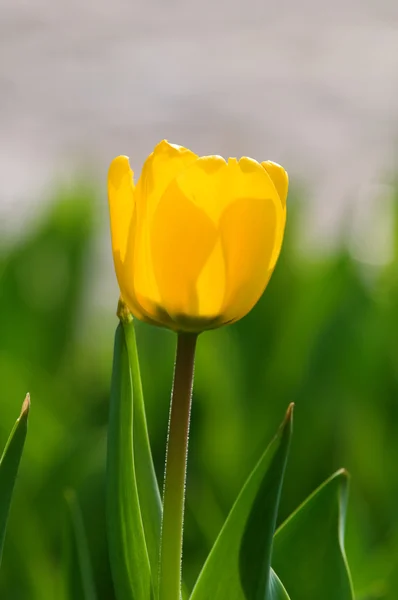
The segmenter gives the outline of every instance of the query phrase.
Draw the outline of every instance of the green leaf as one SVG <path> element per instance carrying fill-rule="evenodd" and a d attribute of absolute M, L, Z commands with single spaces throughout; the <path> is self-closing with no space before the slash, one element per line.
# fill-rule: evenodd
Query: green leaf
<path fill-rule="evenodd" d="M 140 507 L 133 451 L 133 401 L 132 397 L 133 387 L 123 325 L 119 324 L 116 330 L 108 432 L 107 483 L 107 528 L 110 560 L 117 600 L 149 600 L 152 596 L 151 572 Z"/>
<path fill-rule="evenodd" d="M 13 491 L 23 450 L 27 432 L 28 417 L 30 406 L 30 397 L 28 393 L 23 403 L 20 415 L 16 422 L 7 442 L 6 446 L 0 461 L 0 564 L 1 562 L 7 523 Z"/>
<path fill-rule="evenodd" d="M 342 469 L 336 473 L 314 492 L 278 530 L 275 535 L 272 565 L 283 581 L 294 600 L 308 600 L 314 598 L 322 598 L 322 600 L 353 600 L 353 590 L 344 548 L 344 531 L 348 485 L 348 474 Z"/>
<path fill-rule="evenodd" d="M 280 600 L 288 598 L 278 579 L 270 569 L 272 542 L 275 528 L 280 495 L 290 442 L 292 427 L 292 404 L 278 433 L 265 452 L 244 486 L 229 515 L 204 566 L 192 593 L 191 600 L 245 600 Z"/>
<path fill-rule="evenodd" d="M 269 594 L 268 598 L 271 600 L 290 600 L 288 595 L 283 585 L 274 571 L 271 569 L 269 588 Z"/>
<path fill-rule="evenodd" d="M 158 566 L 160 547 L 160 540 L 162 509 L 161 499 L 153 462 L 148 433 L 140 371 L 136 341 L 134 321 L 131 317 L 127 322 L 123 320 L 123 325 L 128 352 L 132 379 L 133 393 L 133 409 L 134 413 L 133 424 L 133 444 L 134 460 L 141 513 L 151 570 L 153 575 L 152 580 L 156 597 L 158 582 Z"/>
<path fill-rule="evenodd" d="M 65 576 L 66 598 L 72 600 L 96 600 L 96 595 L 92 568 L 82 513 L 74 490 L 68 490 L 65 494 L 68 518 L 65 545 Z"/>

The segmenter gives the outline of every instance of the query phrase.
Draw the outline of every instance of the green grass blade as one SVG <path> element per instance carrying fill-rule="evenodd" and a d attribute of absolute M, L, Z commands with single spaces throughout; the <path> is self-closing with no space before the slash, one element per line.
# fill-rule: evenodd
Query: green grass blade
<path fill-rule="evenodd" d="M 23 450 L 27 432 L 28 418 L 30 406 L 30 398 L 28 393 L 23 403 L 20 415 L 16 422 L 10 435 L 0 461 L 0 564 L 1 562 L 3 549 L 8 518 L 14 487 Z"/>
<path fill-rule="evenodd" d="M 134 322 L 132 318 L 127 322 L 123 322 L 132 378 L 133 394 L 133 408 L 134 412 L 133 429 L 134 460 L 141 513 L 151 571 L 156 576 L 152 577 L 155 595 L 157 591 L 158 578 L 157 577 L 160 546 L 161 517 L 162 513 L 161 499 L 153 462 L 148 433 L 140 371 L 136 341 Z"/>
<path fill-rule="evenodd" d="M 287 587 L 294 600 L 307 600 L 311 598 L 322 598 L 322 600 L 353 600 L 353 590 L 344 549 L 344 531 L 348 483 L 347 473 L 343 470 L 336 473 L 315 491 L 275 533 L 272 565 Z"/>
<path fill-rule="evenodd" d="M 149 600 L 152 596 L 151 573 L 140 508 L 133 452 L 133 402 L 132 395 L 133 389 L 128 354 L 123 327 L 120 323 L 115 336 L 114 358 L 108 432 L 107 482 L 107 526 L 110 561 L 116 593 L 118 600 Z"/>
<path fill-rule="evenodd" d="M 281 490 L 290 442 L 292 427 L 292 407 L 289 407 L 285 420 L 277 435 L 268 447 L 247 481 L 237 499 L 205 564 L 192 593 L 191 600 L 245 600 L 274 600 L 284 598 L 277 580 L 271 573 L 270 565 L 273 539 Z"/>
<path fill-rule="evenodd" d="M 83 520 L 83 516 L 77 499 L 76 494 L 73 490 L 68 490 L 65 495 L 68 519 L 65 545 L 66 552 L 65 561 L 66 565 L 65 574 L 65 583 L 67 590 L 66 598 L 72 600 L 96 600 L 96 594 L 93 573 L 86 534 Z"/>

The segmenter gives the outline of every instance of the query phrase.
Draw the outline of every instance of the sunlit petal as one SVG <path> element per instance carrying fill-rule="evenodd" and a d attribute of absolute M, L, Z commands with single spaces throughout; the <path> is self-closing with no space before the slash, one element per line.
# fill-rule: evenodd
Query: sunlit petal
<path fill-rule="evenodd" d="M 270 161 L 266 161 L 261 163 L 264 169 L 265 169 L 272 180 L 280 198 L 283 207 L 286 207 L 286 202 L 288 190 L 289 180 L 288 175 L 284 168 L 278 164 L 274 162 Z"/>
<path fill-rule="evenodd" d="M 212 252 L 217 240 L 217 230 L 205 212 L 189 200 L 174 181 L 165 192 L 157 207 L 153 220 L 151 235 L 151 245 L 153 266 L 162 304 L 168 312 L 174 319 L 178 319 L 179 315 L 191 315 L 196 318 L 200 316 L 200 309 L 197 286 L 197 280 Z"/>

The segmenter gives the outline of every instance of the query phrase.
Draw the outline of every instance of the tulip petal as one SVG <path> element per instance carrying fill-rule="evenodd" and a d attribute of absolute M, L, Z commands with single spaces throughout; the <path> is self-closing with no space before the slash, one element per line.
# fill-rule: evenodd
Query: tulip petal
<path fill-rule="evenodd" d="M 271 259 L 278 254 L 275 249 L 276 229 L 283 230 L 283 211 L 277 191 L 268 173 L 257 161 L 246 157 L 239 160 L 231 158 L 227 163 L 219 156 L 200 157 L 177 176 L 176 181 L 184 196 L 207 214 L 217 228 L 221 243 L 215 246 L 199 277 L 197 286 L 200 302 L 200 308 L 207 314 L 221 314 L 223 320 L 233 319 L 237 310 L 240 316 L 244 315 L 258 299 L 268 282 Z M 219 253 L 220 245 L 223 255 Z"/>
<path fill-rule="evenodd" d="M 228 185 L 228 166 L 225 160 L 220 156 L 215 155 L 200 157 L 179 174 L 176 179 L 179 187 L 184 195 L 193 203 L 207 213 L 214 223 L 218 223 L 220 216 L 229 202 Z"/>
<path fill-rule="evenodd" d="M 154 216 L 151 231 L 151 251 L 153 268 L 161 299 L 161 304 L 178 325 L 179 319 L 188 315 L 195 319 L 201 317 L 197 283 L 200 274 L 215 246 L 217 239 L 217 232 L 216 228 L 206 213 L 189 200 L 174 181 L 166 190 L 157 206 Z"/>
<path fill-rule="evenodd" d="M 255 304 L 263 293 L 271 274 L 271 262 L 276 238 L 277 218 L 275 204 L 269 199 L 239 198 L 230 206 L 222 217 L 221 226 L 221 233 L 226 261 L 228 287 L 224 303 L 223 320 L 227 321 L 236 320 L 244 316 Z"/>
<path fill-rule="evenodd" d="M 116 264 L 124 261 L 129 231 L 134 208 L 134 175 L 129 164 L 129 160 L 127 156 L 118 156 L 111 163 L 108 173 L 108 196 L 110 215 L 112 246 L 116 269 L 121 266 Z"/>
<path fill-rule="evenodd" d="M 199 158 L 178 174 L 175 181 L 179 196 L 184 197 L 186 201 L 191 203 L 191 210 L 200 216 L 201 221 L 206 224 L 206 229 L 210 228 L 211 236 L 205 230 L 201 235 L 199 229 L 198 232 L 196 253 L 199 247 L 214 239 L 214 234 L 217 230 L 219 218 L 228 200 L 226 192 L 226 184 L 227 164 L 221 156 L 208 156 Z M 204 249 L 202 257 L 194 271 L 197 316 L 207 322 L 206 327 L 210 327 L 214 320 L 220 316 L 226 287 L 225 263 L 221 241 L 217 232 L 218 241 L 212 247 L 209 254 L 207 245 Z M 195 222 L 191 225 L 195 229 Z M 180 251 L 184 252 L 182 246 Z"/>
<path fill-rule="evenodd" d="M 162 305 L 158 287 L 152 264 L 151 253 L 151 225 L 156 208 L 166 189 L 175 178 L 177 174 L 197 158 L 196 154 L 181 146 L 170 144 L 164 139 L 155 148 L 145 162 L 142 172 L 137 184 L 135 199 L 135 213 L 133 233 L 130 237 L 129 242 L 126 261 L 134 279 L 135 294 L 142 308 L 149 314 L 153 314 L 154 307 Z M 166 312 L 163 318 L 167 318 Z"/>
<path fill-rule="evenodd" d="M 270 161 L 267 161 L 260 163 L 267 172 L 273 182 L 276 189 L 280 198 L 283 207 L 286 207 L 286 202 L 288 190 L 289 180 L 288 175 L 284 168 L 278 164 L 274 162 Z"/>
<path fill-rule="evenodd" d="M 190 164 L 197 159 L 197 155 L 182 146 L 171 144 L 166 140 L 162 140 L 154 149 L 145 162 L 143 167 L 142 172 L 137 184 L 137 204 L 139 212 L 139 219 L 143 217 L 151 219 L 156 209 L 156 205 L 173 179 Z"/>
<path fill-rule="evenodd" d="M 199 311 L 202 316 L 210 321 L 220 316 L 226 291 L 226 269 L 223 248 L 219 237 L 217 242 L 197 280 L 197 290 L 199 302 Z"/>
<path fill-rule="evenodd" d="M 239 161 L 235 158 L 229 158 L 228 163 L 220 156 L 210 156 L 200 157 L 190 165 L 177 176 L 178 185 L 188 199 L 203 209 L 217 224 L 225 210 L 235 198 L 248 196 L 258 198 L 271 197 L 277 199 L 277 192 L 270 176 L 258 162 L 250 158 L 242 157 Z"/>
<path fill-rule="evenodd" d="M 228 162 L 231 169 L 229 179 L 231 194 L 236 191 L 236 195 L 223 214 L 220 221 L 220 233 L 225 256 L 227 287 L 224 303 L 223 322 L 240 319 L 251 309 L 261 296 L 272 273 L 274 257 L 279 254 L 284 224 L 283 210 L 274 186 L 269 177 L 256 161 L 245 158 L 236 163 Z"/>
<path fill-rule="evenodd" d="M 286 204 L 289 181 L 288 174 L 283 167 L 278 164 L 271 161 L 267 161 L 261 163 L 264 168 L 272 180 L 280 198 L 284 211 L 284 216 L 283 227 L 279 229 L 280 235 L 275 245 L 275 248 L 271 262 L 271 269 L 275 267 L 279 254 L 283 239 L 284 231 L 286 220 Z"/>
<path fill-rule="evenodd" d="M 119 156 L 112 161 L 108 174 L 108 195 L 110 214 L 112 246 L 115 269 L 121 294 L 132 313 L 139 319 L 146 321 L 151 321 L 139 305 L 134 293 L 131 269 L 126 268 L 127 249 L 131 239 L 134 210 L 134 188 L 133 172 L 130 167 L 128 156 Z"/>

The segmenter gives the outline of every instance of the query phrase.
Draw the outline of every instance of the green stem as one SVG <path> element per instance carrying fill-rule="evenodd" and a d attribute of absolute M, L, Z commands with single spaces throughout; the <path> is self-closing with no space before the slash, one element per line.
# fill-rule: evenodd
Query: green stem
<path fill-rule="evenodd" d="M 181 594 L 181 568 L 186 472 L 189 430 L 194 368 L 194 360 L 197 335 L 191 334 L 178 334 L 173 388 L 170 413 L 163 501 L 163 514 L 160 559 L 159 600 L 180 600 Z"/>

